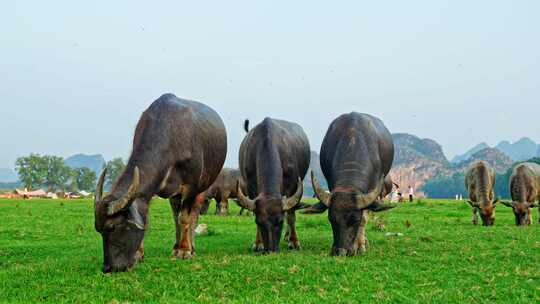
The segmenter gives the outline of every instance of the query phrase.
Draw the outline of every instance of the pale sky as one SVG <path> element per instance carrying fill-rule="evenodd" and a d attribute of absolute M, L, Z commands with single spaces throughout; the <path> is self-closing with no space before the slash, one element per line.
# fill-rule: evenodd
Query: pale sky
<path fill-rule="evenodd" d="M 5 0 L 0 8 L 0 167 L 13 167 L 16 158 L 31 152 L 67 156 L 77 153 L 102 153 L 106 159 L 129 156 L 134 127 L 142 111 L 163 93 L 170 92 L 182 97 L 206 103 L 220 114 L 228 129 L 229 145 L 227 165 L 236 166 L 238 147 L 243 136 L 242 121 L 249 117 L 254 124 L 267 116 L 294 121 L 303 126 L 310 139 L 312 149 L 318 151 L 329 123 L 340 114 L 352 111 L 369 113 L 380 117 L 392 133 L 405 132 L 440 142 L 449 158 L 482 141 L 492 145 L 503 139 L 514 141 L 525 135 L 540 143 L 540 1 L 172 1 L 43 1 Z"/>

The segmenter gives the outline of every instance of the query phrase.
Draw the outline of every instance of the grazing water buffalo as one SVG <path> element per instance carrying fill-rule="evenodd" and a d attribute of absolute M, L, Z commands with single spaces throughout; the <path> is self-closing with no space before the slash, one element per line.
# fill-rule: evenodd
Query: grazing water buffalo
<path fill-rule="evenodd" d="M 353 112 L 342 115 L 332 122 L 323 141 L 320 156 L 321 167 L 324 175 L 328 182 L 330 192 L 324 191 L 321 187 L 316 177 L 312 171 L 312 184 L 320 203 L 308 209 L 306 213 L 319 212 L 329 209 L 328 217 L 333 231 L 333 238 L 332 255 L 356 255 L 358 251 L 365 252 L 367 245 L 367 239 L 365 235 L 365 226 L 368 220 L 368 210 L 376 212 L 382 211 L 395 207 L 390 205 L 385 205 L 378 199 L 384 187 L 384 180 L 392 166 L 394 154 L 394 144 L 390 133 L 381 120 L 370 115 Z"/>
<path fill-rule="evenodd" d="M 495 183 L 495 170 L 488 165 L 485 161 L 477 161 L 471 165 L 466 174 L 465 179 L 465 186 L 469 193 L 469 198 L 468 203 L 471 205 L 473 214 L 472 219 L 472 224 L 477 225 L 478 221 L 477 213 L 479 211 L 483 226 L 492 226 L 495 221 L 495 209 L 498 199 L 495 199 L 495 195 L 493 190 Z"/>
<path fill-rule="evenodd" d="M 171 94 L 165 94 L 155 101 L 151 105 L 142 115 L 137 125 L 133 141 L 133 149 L 125 170 L 119 178 L 109 194 L 103 197 L 103 184 L 106 172 L 102 173 L 97 186 L 95 201 L 95 228 L 102 235 L 104 258 L 103 272 L 126 271 L 144 257 L 143 242 L 144 234 L 147 227 L 149 201 L 155 195 L 170 199 L 176 230 L 176 242 L 173 248 L 173 256 L 180 258 L 189 258 L 195 253 L 193 231 L 203 198 L 200 194 L 212 184 L 220 172 L 226 157 L 226 133 L 222 120 L 213 110 L 201 103 L 180 99 Z"/>
<path fill-rule="evenodd" d="M 515 216 L 516 225 L 530 225 L 532 221 L 531 208 L 539 206 L 534 203 L 540 199 L 540 165 L 533 163 L 522 163 L 514 168 L 513 172 L 510 178 L 510 191 L 512 199 L 512 202 L 501 201 L 506 206 L 512 208 Z M 539 223 L 540 221 L 540 215 L 539 217 Z"/>
<path fill-rule="evenodd" d="M 295 211 L 303 193 L 303 186 L 302 181 L 308 170 L 310 159 L 310 148 L 308 140 L 302 128 L 296 124 L 281 120 L 265 118 L 261 123 L 249 131 L 242 143 L 240 148 L 239 159 L 241 175 L 247 186 L 247 197 L 240 187 L 238 194 L 240 204 L 255 213 L 257 228 L 257 234 L 254 246 L 254 251 L 275 252 L 279 250 L 279 246 L 285 213 L 288 227 L 288 245 L 292 250 L 300 248 L 295 226 Z M 246 121 L 245 128 L 248 132 L 248 121 Z"/>
<path fill-rule="evenodd" d="M 215 199 L 216 203 L 216 209 L 215 214 L 221 214 L 219 215 L 229 214 L 228 199 L 237 199 L 237 184 L 239 180 L 241 181 L 240 171 L 236 169 L 224 168 L 220 173 L 216 180 L 205 193 L 206 194 L 204 207 L 207 211 L 211 199 Z M 242 189 L 246 190 L 243 182 L 241 182 Z"/>

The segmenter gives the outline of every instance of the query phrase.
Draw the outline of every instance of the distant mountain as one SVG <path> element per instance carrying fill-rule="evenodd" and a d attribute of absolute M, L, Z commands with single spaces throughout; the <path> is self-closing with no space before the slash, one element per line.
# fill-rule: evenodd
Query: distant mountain
<path fill-rule="evenodd" d="M 540 143 L 538 146 L 537 153 L 537 157 L 540 157 Z"/>
<path fill-rule="evenodd" d="M 395 148 L 394 165 L 408 164 L 418 159 L 422 158 L 445 165 L 448 165 L 449 163 L 443 152 L 441 145 L 431 139 L 421 139 L 416 136 L 402 133 L 392 134 Z"/>
<path fill-rule="evenodd" d="M 453 158 L 451 162 L 456 164 L 460 164 L 459 163 L 467 160 L 474 154 L 478 152 L 487 148 L 490 148 L 485 142 L 481 143 L 468 150 L 468 151 L 461 155 L 458 155 Z"/>
<path fill-rule="evenodd" d="M 18 181 L 18 176 L 15 172 L 14 170 L 6 168 L 0 168 L 0 183 L 13 183 Z"/>
<path fill-rule="evenodd" d="M 463 161 L 455 166 L 455 170 L 465 172 L 469 168 L 471 164 L 479 160 L 485 161 L 497 171 L 497 173 L 505 173 L 508 169 L 512 167 L 513 163 L 514 163 L 512 159 L 504 153 L 498 149 L 489 147 L 475 153 L 470 157 L 467 160 Z"/>
<path fill-rule="evenodd" d="M 530 138 L 524 137 L 514 143 L 510 143 L 509 141 L 503 141 L 498 144 L 495 148 L 500 150 L 509 156 L 515 161 L 522 161 L 530 159 L 538 155 L 538 144 L 531 140 Z"/>
<path fill-rule="evenodd" d="M 76 154 L 65 159 L 66 165 L 72 168 L 77 168 L 86 167 L 90 169 L 96 173 L 96 175 L 99 175 L 105 165 L 105 160 L 101 154 L 91 155 L 80 154 Z"/>
<path fill-rule="evenodd" d="M 438 175 L 447 175 L 451 174 L 452 170 L 450 163 L 444 155 L 441 145 L 431 139 L 421 139 L 416 136 L 408 134 L 393 134 L 392 136 L 394 141 L 395 151 L 393 167 L 390 173 L 392 178 L 403 190 L 410 186 L 417 190 L 421 188 L 426 181 Z"/>

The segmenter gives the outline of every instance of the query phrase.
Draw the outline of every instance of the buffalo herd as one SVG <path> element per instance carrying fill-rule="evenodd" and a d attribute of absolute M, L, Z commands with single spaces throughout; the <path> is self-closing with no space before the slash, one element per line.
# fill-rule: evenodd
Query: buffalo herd
<path fill-rule="evenodd" d="M 207 212 L 210 199 L 217 201 L 216 214 L 228 214 L 228 199 L 234 199 L 239 206 L 255 213 L 256 233 L 253 248 L 255 252 L 269 253 L 278 251 L 284 226 L 286 230 L 285 237 L 289 249 L 300 250 L 300 242 L 296 228 L 296 213 L 299 209 L 305 214 L 327 212 L 333 235 L 331 254 L 337 256 L 352 256 L 366 251 L 368 246 L 366 227 L 370 213 L 388 210 L 396 206 L 383 203 L 383 198 L 391 191 L 393 184 L 389 174 L 394 159 L 394 145 L 391 134 L 380 119 L 370 115 L 353 112 L 339 116 L 330 125 L 322 143 L 320 154 L 320 166 L 328 184 L 328 191 L 321 186 L 316 175 L 311 171 L 311 180 L 318 203 L 311 205 L 301 203 L 304 181 L 310 165 L 310 143 L 302 127 L 296 123 L 270 118 L 266 118 L 250 130 L 248 119 L 244 124 L 246 134 L 239 151 L 239 170 L 223 168 L 227 151 L 227 136 L 224 124 L 216 112 L 202 103 L 178 98 L 172 94 L 164 94 L 150 105 L 140 118 L 134 134 L 132 151 L 125 170 L 119 177 L 108 194 L 102 194 L 106 171 L 99 178 L 94 200 L 95 228 L 101 235 L 103 243 L 103 273 L 127 271 L 144 258 L 144 238 L 148 223 L 149 203 L 153 196 L 169 199 L 176 228 L 176 241 L 172 249 L 172 256 L 187 260 L 195 255 L 195 229 L 200 212 Z M 500 203 L 513 209 L 517 225 L 531 224 L 531 210 L 540 196 L 540 166 L 533 163 L 524 163 L 514 168 L 510 184 L 512 201 L 499 201 L 494 194 L 495 172 L 486 162 L 480 161 L 473 164 L 466 174 L 465 183 L 473 212 L 472 224 L 478 224 L 478 212 L 483 225 L 489 226 L 495 223 L 495 207 Z"/>

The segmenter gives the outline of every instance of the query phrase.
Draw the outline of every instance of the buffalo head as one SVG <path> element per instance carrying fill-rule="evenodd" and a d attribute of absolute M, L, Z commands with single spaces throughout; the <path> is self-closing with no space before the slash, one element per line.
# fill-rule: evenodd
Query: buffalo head
<path fill-rule="evenodd" d="M 520 226 L 525 225 L 529 225 L 530 223 L 529 219 L 530 217 L 530 208 L 538 207 L 532 202 L 514 202 L 516 201 L 511 202 L 501 201 L 501 203 L 508 207 L 511 207 L 515 216 L 515 221 L 516 225 Z"/>
<path fill-rule="evenodd" d="M 483 226 L 493 226 L 495 222 L 495 209 L 497 205 L 496 205 L 499 200 L 500 199 L 496 199 L 496 200 L 492 202 L 478 203 L 480 202 L 467 201 L 473 208 L 477 208 L 479 211 Z"/>
<path fill-rule="evenodd" d="M 295 207 L 301 199 L 303 194 L 303 185 L 301 180 L 299 177 L 296 192 L 290 197 L 274 198 L 261 195 L 252 200 L 244 194 L 238 182 L 237 184 L 238 198 L 239 203 L 242 207 L 254 212 L 256 223 L 262 238 L 265 252 L 275 252 L 279 251 L 279 243 L 281 238 L 281 234 L 285 217 L 285 212 Z"/>
<path fill-rule="evenodd" d="M 328 216 L 333 232 L 333 238 L 332 255 L 340 256 L 347 255 L 352 256 L 357 254 L 359 246 L 359 238 L 360 228 L 366 223 L 363 223 L 364 212 L 370 211 L 377 212 L 386 210 L 396 207 L 393 205 L 388 205 L 381 203 L 378 199 L 383 186 L 383 179 L 379 182 L 374 190 L 366 194 L 360 194 L 352 192 L 340 192 L 336 191 L 331 193 L 322 189 L 313 171 L 311 175 L 313 187 L 318 198 L 325 208 L 319 208 L 319 212 L 329 208 Z"/>
<path fill-rule="evenodd" d="M 143 219 L 138 208 L 138 204 L 134 203 L 137 198 L 137 193 L 140 181 L 138 168 L 136 167 L 133 174 L 133 178 L 130 186 L 126 193 L 121 197 L 116 197 L 112 195 L 103 196 L 103 186 L 106 173 L 105 169 L 101 175 L 97 186 L 94 203 L 95 215 L 95 229 L 101 234 L 103 242 L 103 252 L 104 256 L 103 269 L 103 273 L 113 272 L 126 271 L 136 264 L 143 257 L 137 254 L 143 240 L 145 227 Z"/>

